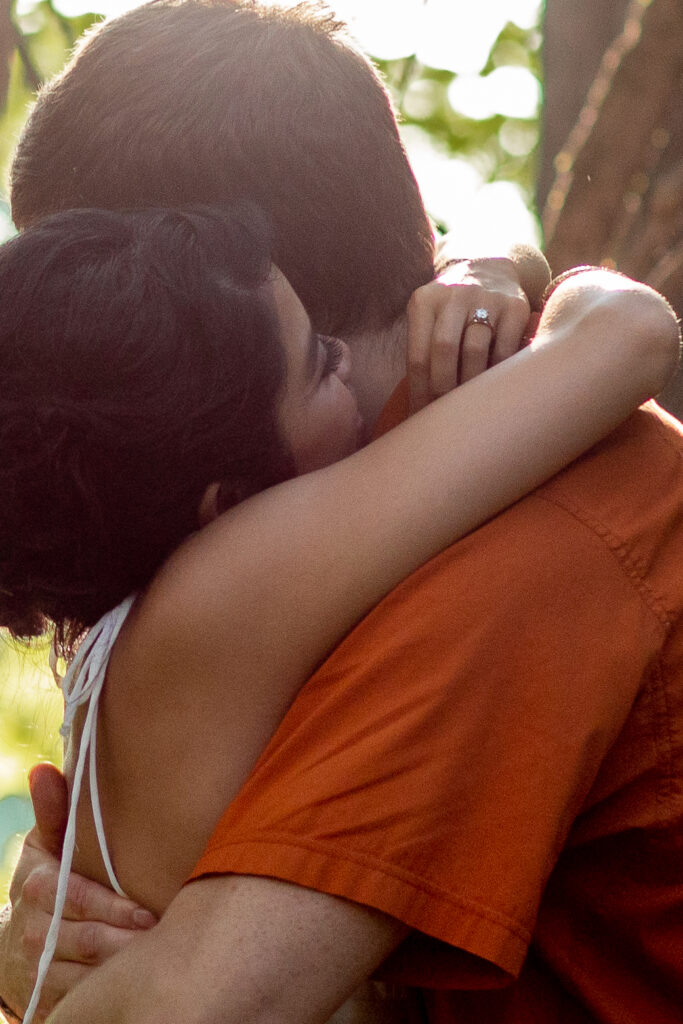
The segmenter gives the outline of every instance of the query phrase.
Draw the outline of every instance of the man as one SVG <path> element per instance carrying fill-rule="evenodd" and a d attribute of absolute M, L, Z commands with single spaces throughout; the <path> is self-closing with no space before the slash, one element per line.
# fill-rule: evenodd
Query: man
<path fill-rule="evenodd" d="M 324 1020 L 351 988 L 398 946 L 385 968 L 390 976 L 429 988 L 434 1020 L 608 1020 L 617 1006 L 624 1020 L 675 1020 L 680 1004 L 680 805 L 681 610 L 680 437 L 673 426 L 643 412 L 591 457 L 418 572 L 362 623 L 304 689 L 241 795 L 228 811 L 196 873 L 216 875 L 186 886 L 159 926 L 92 979 L 90 1019 L 167 1019 L 172 1012 L 187 1019 Z M 373 421 L 401 374 L 393 351 L 356 340 L 364 379 L 371 379 L 383 398 L 366 396 L 366 414 Z M 27 139 L 15 170 L 15 191 L 23 180 L 26 196 L 44 171 L 39 144 L 30 160 Z M 34 140 L 54 138 L 49 96 L 36 116 Z M 24 222 L 50 208 L 21 201 Z M 135 67 L 125 69 L 145 99 L 149 92 Z M 374 245 L 363 273 L 371 275 L 382 259 Z M 80 183 L 89 176 L 76 165 L 79 201 L 92 202 Z M 516 977 L 520 979 L 500 995 L 481 992 Z M 75 1020 L 67 999 L 55 1020 Z M 636 471 L 647 475 L 647 486 L 630 482 Z M 303 59 L 299 53 L 287 65 L 290 75 Z M 619 877 L 611 899 L 605 882 Z M 267 878 L 225 877 L 225 871 Z M 71 180 L 62 172 L 56 194 Z M 98 86 L 102 64 L 89 80 Z"/>

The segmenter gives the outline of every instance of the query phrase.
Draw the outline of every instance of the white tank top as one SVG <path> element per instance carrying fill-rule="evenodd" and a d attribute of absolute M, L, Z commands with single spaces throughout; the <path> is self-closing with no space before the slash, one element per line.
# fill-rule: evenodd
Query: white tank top
<path fill-rule="evenodd" d="M 54 912 L 39 964 L 36 982 L 24 1019 L 24 1024 L 30 1024 L 38 1004 L 46 975 L 54 955 L 59 928 L 63 912 L 75 845 L 77 807 L 87 758 L 89 762 L 89 782 L 92 812 L 102 858 L 112 889 L 120 895 L 126 896 L 116 878 L 106 842 L 99 799 L 96 768 L 96 743 L 98 704 L 113 646 L 136 596 L 131 595 L 101 618 L 87 634 L 61 683 L 65 704 L 64 721 L 59 733 L 68 741 L 76 710 L 86 703 L 88 707 L 80 742 L 70 798 L 70 805 L 63 847 Z"/>

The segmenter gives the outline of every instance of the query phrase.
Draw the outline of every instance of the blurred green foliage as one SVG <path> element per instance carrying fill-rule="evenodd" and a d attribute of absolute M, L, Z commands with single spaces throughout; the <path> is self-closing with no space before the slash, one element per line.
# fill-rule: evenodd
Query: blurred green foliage
<path fill-rule="evenodd" d="M 47 663 L 47 645 L 43 643 L 27 647 L 19 644 L 0 631 L 0 904 L 4 901 L 10 869 L 18 852 L 16 834 L 25 831 L 31 824 L 30 800 L 27 795 L 27 773 L 38 760 L 50 760 L 59 764 L 61 756 L 61 740 L 59 736 L 62 702 Z"/>
<path fill-rule="evenodd" d="M 0 903 L 4 901 L 10 868 L 18 852 L 18 834 L 30 825 L 30 803 L 26 792 L 29 767 L 42 758 L 59 762 L 61 748 L 58 733 L 62 701 L 46 668 L 47 654 L 43 647 L 25 651 L 0 633 Z M 485 181 L 506 180 L 519 184 L 531 207 L 538 136 L 537 118 L 508 118 L 498 114 L 478 120 L 465 117 L 450 105 L 447 92 L 456 75 L 451 71 L 421 65 L 413 55 L 401 59 L 378 62 L 392 90 L 405 124 L 419 127 L 444 152 L 470 159 Z M 100 16 L 89 14 L 66 18 L 50 0 L 24 0 L 11 6 L 11 22 L 0 26 L 0 40 L 5 40 L 4 52 L 10 52 L 7 88 L 0 87 L 0 240 L 12 233 L 5 188 L 13 148 L 39 83 L 61 70 L 77 38 Z M 490 53 L 483 76 L 502 66 L 523 66 L 540 79 L 540 36 L 537 29 L 523 30 L 510 23 L 501 32 Z"/>
<path fill-rule="evenodd" d="M 78 38 L 99 16 L 91 14 L 65 17 L 50 0 L 41 0 L 35 3 L 11 4 L 11 26 L 0 26 L 5 33 L 13 35 L 14 48 L 9 58 L 9 84 L 6 97 L 0 96 L 0 215 L 4 214 L 4 223 L 0 222 L 0 237 L 6 237 L 11 231 L 7 198 L 7 176 L 13 150 L 39 85 L 61 70 Z"/>
<path fill-rule="evenodd" d="M 394 96 L 403 124 L 416 126 L 427 134 L 435 146 L 449 155 L 469 159 L 487 181 L 510 181 L 520 186 L 530 209 L 532 208 L 536 177 L 539 136 L 539 111 L 531 118 L 513 118 L 498 114 L 480 119 L 468 117 L 454 109 L 449 101 L 448 92 L 457 75 L 449 70 L 424 66 L 413 55 L 399 60 L 388 61 L 376 60 L 385 77 Z M 493 46 L 481 74 L 484 78 L 499 67 L 521 67 L 530 71 L 540 83 L 541 79 L 541 36 L 539 28 L 522 29 L 508 21 Z M 440 225 L 447 230 L 450 225 Z"/>

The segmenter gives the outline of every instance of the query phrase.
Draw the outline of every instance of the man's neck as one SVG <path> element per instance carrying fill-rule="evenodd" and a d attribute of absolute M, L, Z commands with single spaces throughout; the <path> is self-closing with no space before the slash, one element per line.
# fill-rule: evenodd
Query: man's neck
<path fill-rule="evenodd" d="M 380 330 L 360 332 L 345 338 L 352 352 L 352 368 L 350 383 L 356 394 L 360 412 L 370 433 L 389 398 L 406 373 L 407 326 L 405 317 L 401 317 L 391 327 Z"/>

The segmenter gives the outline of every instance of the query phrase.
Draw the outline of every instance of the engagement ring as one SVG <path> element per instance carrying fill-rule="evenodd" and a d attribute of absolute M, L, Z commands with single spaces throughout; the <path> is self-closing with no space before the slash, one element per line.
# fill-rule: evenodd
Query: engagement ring
<path fill-rule="evenodd" d="M 488 310 L 484 308 L 476 308 L 471 318 L 467 323 L 467 327 L 474 325 L 480 325 L 487 326 L 492 332 L 494 328 L 489 316 Z"/>

